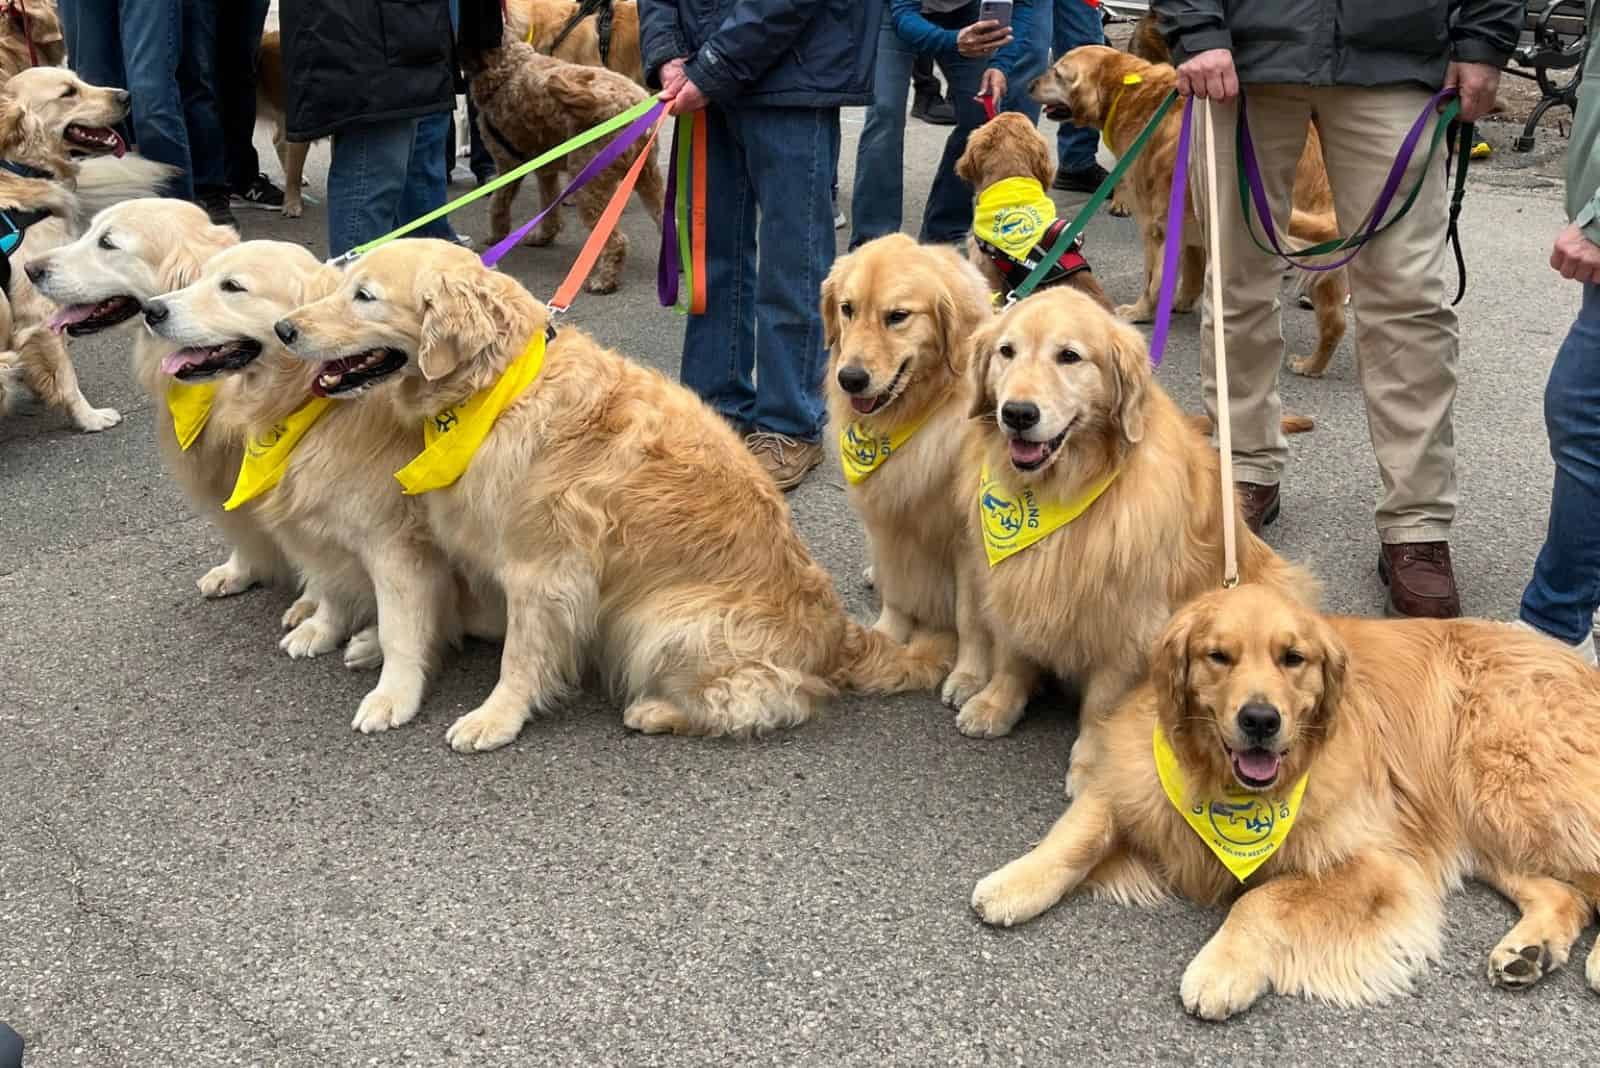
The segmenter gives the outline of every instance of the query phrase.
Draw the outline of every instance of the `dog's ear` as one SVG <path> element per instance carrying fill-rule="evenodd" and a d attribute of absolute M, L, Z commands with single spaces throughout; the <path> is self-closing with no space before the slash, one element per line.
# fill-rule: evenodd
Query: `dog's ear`
<path fill-rule="evenodd" d="M 493 312 L 496 288 L 489 270 L 473 271 L 445 268 L 427 273 L 418 286 L 422 311 L 418 355 L 418 366 L 424 378 L 430 381 L 439 379 L 493 346 L 499 339 L 498 318 Z"/>
<path fill-rule="evenodd" d="M 27 122 L 27 111 L 8 93 L 0 93 L 0 144 L 11 146 L 21 145 L 26 140 L 24 127 Z"/>
<path fill-rule="evenodd" d="M 1029 172 L 1047 190 L 1051 189 L 1056 173 L 1056 167 L 1052 146 L 1037 129 L 1030 126 L 1023 140 L 1026 147 L 1024 151 Z"/>
<path fill-rule="evenodd" d="M 968 414 L 971 419 L 995 418 L 996 398 L 988 383 L 989 371 L 1002 320 L 997 319 L 972 333 L 970 341 L 970 365 L 967 372 L 972 382 L 973 398 Z"/>
<path fill-rule="evenodd" d="M 1315 627 L 1315 640 L 1321 653 L 1322 692 L 1313 715 L 1316 724 L 1320 726 L 1325 736 L 1330 733 L 1337 722 L 1338 709 L 1341 703 L 1349 656 L 1348 649 L 1343 640 L 1326 620 L 1318 618 Z"/>
<path fill-rule="evenodd" d="M 839 311 L 839 301 L 838 294 L 844 276 L 855 254 L 851 254 L 837 260 L 823 282 L 820 294 L 820 312 L 824 333 L 825 348 L 831 352 L 835 351 L 840 341 L 841 333 L 838 323 Z"/>
<path fill-rule="evenodd" d="M 1189 698 L 1189 645 L 1194 634 L 1208 625 L 1211 609 L 1202 601 L 1195 601 L 1181 608 L 1170 620 L 1158 639 L 1150 660 L 1149 677 L 1159 702 L 1158 715 L 1164 732 L 1173 743 L 1183 731 Z"/>
<path fill-rule="evenodd" d="M 195 235 L 175 242 L 172 248 L 157 266 L 157 280 L 166 293 L 189 286 L 199 277 L 207 260 L 213 255 L 238 243 L 240 235 L 231 227 L 208 224 Z"/>
<path fill-rule="evenodd" d="M 988 149 L 988 143 L 992 136 L 990 131 L 984 127 L 980 127 L 971 133 L 964 151 L 956 163 L 955 172 L 957 176 L 975 189 L 982 174 L 980 160 Z"/>
<path fill-rule="evenodd" d="M 1118 426 L 1125 441 L 1131 445 L 1141 441 L 1145 432 L 1145 409 L 1152 376 L 1150 368 L 1147 344 L 1142 333 L 1129 324 L 1116 321 L 1111 325 L 1110 366 Z"/>
<path fill-rule="evenodd" d="M 981 273 L 969 260 L 952 250 L 941 249 L 939 254 L 948 256 L 949 266 L 937 275 L 938 296 L 935 303 L 935 313 L 943 359 L 956 377 L 965 374 L 972 361 L 972 337 L 975 331 L 991 319 L 993 308 L 993 294 Z"/>

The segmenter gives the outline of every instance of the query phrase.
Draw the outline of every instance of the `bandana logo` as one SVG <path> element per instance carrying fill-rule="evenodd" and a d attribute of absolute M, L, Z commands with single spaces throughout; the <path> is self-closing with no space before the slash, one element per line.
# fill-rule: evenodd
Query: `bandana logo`
<path fill-rule="evenodd" d="M 1248 848 L 1257 846 L 1269 839 L 1279 818 L 1286 819 L 1290 816 L 1288 805 L 1281 802 L 1276 804 L 1256 797 L 1211 801 L 1207 815 L 1211 828 L 1221 839 L 1233 845 Z M 1195 815 L 1200 815 L 1204 807 L 1196 805 L 1194 809 Z"/>
<path fill-rule="evenodd" d="M 996 234 L 1002 239 L 1002 243 L 1009 245 L 1026 243 L 1030 246 L 1036 242 L 1036 235 L 1042 231 L 1042 218 L 1037 210 L 1029 206 L 1002 208 L 996 212 L 994 226 Z"/>
<path fill-rule="evenodd" d="M 983 489 L 981 496 L 982 518 L 987 540 L 998 546 L 1004 546 L 1015 540 L 1022 531 L 1025 524 L 1031 528 L 1038 528 L 1038 513 L 1036 508 L 1029 508 L 1024 512 L 1024 504 L 997 485 L 991 484 Z"/>
<path fill-rule="evenodd" d="M 844 446 L 850 458 L 857 467 L 870 470 L 878 465 L 880 446 L 886 447 L 889 443 L 865 433 L 858 424 L 852 423 L 845 429 Z"/>

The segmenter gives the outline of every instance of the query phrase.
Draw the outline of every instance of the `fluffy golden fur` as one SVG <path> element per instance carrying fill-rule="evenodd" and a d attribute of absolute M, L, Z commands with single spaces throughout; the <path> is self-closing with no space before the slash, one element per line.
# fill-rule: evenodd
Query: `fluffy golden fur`
<path fill-rule="evenodd" d="M 893 234 L 865 244 L 835 263 L 821 290 L 821 316 L 830 357 L 826 379 L 831 441 L 838 443 L 845 427 L 857 422 L 878 436 L 917 426 L 916 434 L 861 483 L 846 486 L 849 501 L 866 529 L 870 565 L 882 605 L 876 629 L 903 643 L 919 632 L 954 633 L 959 616 L 981 621 L 978 612 L 957 610 L 977 592 L 973 576 L 976 554 L 966 516 L 972 502 L 959 496 L 959 480 L 951 477 L 959 463 L 963 428 L 972 401 L 968 370 L 971 334 L 993 316 L 988 285 L 971 264 L 947 246 L 920 246 L 903 234 Z M 989 677 L 987 634 L 963 633 L 949 687 L 966 688 Z"/>
<path fill-rule="evenodd" d="M 843 685 L 879 692 L 932 687 L 944 672 L 947 642 L 907 649 L 849 619 L 827 573 L 815 563 L 792 528 L 784 498 L 732 430 L 691 392 L 566 326 L 548 344 L 539 378 L 501 413 L 459 480 L 421 496 L 433 533 L 455 564 L 501 588 L 509 610 L 500 682 L 482 705 L 453 724 L 447 738 L 458 751 L 486 750 L 511 742 L 533 709 L 549 709 L 591 663 L 625 703 L 624 724 L 646 733 L 745 734 L 800 723 Z M 347 356 L 397 367 L 357 372 L 372 398 L 362 402 L 414 435 L 422 421 L 490 386 L 548 323 L 547 311 L 511 277 L 486 269 L 475 254 L 444 242 L 417 240 L 387 244 L 350 265 L 338 292 L 296 311 L 278 325 L 294 354 L 320 363 L 319 388 L 335 396 L 346 390 Z"/>
<path fill-rule="evenodd" d="M 272 123 L 274 147 L 285 175 L 283 215 L 290 218 L 300 217 L 303 213 L 304 166 L 311 142 L 290 142 L 287 137 L 286 116 L 286 95 L 280 33 L 275 30 L 263 34 L 258 56 L 256 97 L 258 118 Z"/>
<path fill-rule="evenodd" d="M 1027 117 L 1017 113 L 1004 113 L 974 130 L 956 166 L 956 174 L 973 187 L 975 198 L 997 182 L 1014 177 L 1031 177 L 1039 181 L 1046 192 L 1050 189 L 1056 173 L 1053 148 Z M 969 236 L 967 247 L 968 258 L 982 272 L 992 291 L 1004 294 L 1010 292 L 1005 279 L 978 245 L 975 237 Z M 1110 311 L 1112 304 L 1090 269 L 1073 273 L 1062 284 L 1081 290 Z"/>
<path fill-rule="evenodd" d="M 459 632 L 454 574 L 430 534 L 418 499 L 401 494 L 392 474 L 416 455 L 416 427 L 402 427 L 373 406 L 334 404 L 295 447 L 280 484 L 237 509 L 278 544 L 303 577 L 307 588 L 282 647 L 292 656 L 313 656 L 333 650 L 376 617 L 376 649 L 370 631 L 352 639 L 345 661 L 355 667 L 382 661 L 380 679 L 361 702 L 351 726 L 365 734 L 404 725 L 419 712 L 429 677 Z M 311 399 L 316 367 L 287 356 L 272 328 L 281 317 L 333 290 L 342 276 L 296 244 L 251 240 L 212 256 L 193 283 L 145 304 L 149 329 L 175 349 L 165 369 L 190 381 L 220 378 L 232 386 L 209 427 L 231 440 L 255 440 Z"/>
<path fill-rule="evenodd" d="M 541 54 L 530 46 L 517 42 L 480 54 L 470 83 L 483 136 L 501 174 L 646 99 L 645 91 L 626 77 L 602 68 L 574 65 Z M 617 186 L 642 149 L 643 139 L 572 197 L 587 230 L 593 230 Z M 609 237 L 585 287 L 592 293 L 608 293 L 617 289 L 629 241 L 619 228 Z M 542 168 L 537 174 L 541 208 L 553 202 L 563 186 L 563 175 L 574 175 L 605 147 L 603 138 L 571 153 L 559 165 Z M 651 157 L 638 177 L 635 194 L 659 228 L 662 216 L 664 187 L 658 163 Z M 522 182 L 517 181 L 495 190 L 490 203 L 490 241 L 498 241 L 512 230 L 510 210 Z M 552 211 L 526 241 L 535 247 L 551 244 L 560 232 L 562 212 Z"/>
<path fill-rule="evenodd" d="M 1030 86 L 1032 97 L 1079 125 L 1101 130 L 1110 150 L 1120 156 L 1129 147 L 1176 84 L 1175 70 L 1105 46 L 1084 46 L 1071 50 Z M 1174 108 L 1120 184 L 1118 194 L 1136 218 L 1143 238 L 1145 286 L 1137 302 L 1117 307 L 1118 314 L 1136 323 L 1152 320 L 1161 284 L 1163 245 L 1168 222 L 1166 216 L 1181 120 L 1180 112 Z M 1307 142 L 1298 164 L 1289 232 L 1293 239 L 1309 244 L 1337 237 L 1338 227 L 1316 127 L 1308 125 Z M 1341 270 L 1319 274 L 1308 286 L 1317 317 L 1319 342 L 1312 356 L 1291 358 L 1289 366 L 1295 373 L 1314 376 L 1322 374 L 1345 333 L 1346 274 Z M 1191 311 L 1203 291 L 1206 256 L 1202 234 L 1191 202 L 1185 225 L 1180 279 L 1174 302 L 1174 311 Z M 1123 77 L 1137 73 L 1142 82 L 1125 87 Z M 1103 127 L 1115 101 L 1112 129 Z"/>
<path fill-rule="evenodd" d="M 1152 377 L 1143 335 L 1079 292 L 1061 287 L 1019 302 L 974 335 L 974 403 L 962 467 L 974 544 L 981 544 L 978 474 L 984 465 L 1001 487 L 1015 495 L 1027 487 L 1046 500 L 1072 501 L 1116 471 L 1106 491 L 1076 520 L 994 567 L 980 566 L 981 606 L 995 641 L 995 671 L 986 686 L 974 693 L 955 693 L 962 731 L 979 736 L 1005 735 L 1020 718 L 1041 669 L 1082 681 L 1081 726 L 1072 764 L 1093 753 L 1106 714 L 1146 673 L 1149 648 L 1175 609 L 1223 580 L 1223 538 L 1218 457 Z M 1238 566 L 1243 580 L 1265 582 L 1309 598 L 1314 588 L 1308 575 L 1283 561 L 1244 526 L 1232 495 L 1225 505 L 1238 533 Z M 1022 430 L 1006 406 L 1032 407 L 1036 421 Z"/>
<path fill-rule="evenodd" d="M 621 0 L 613 4 L 613 19 L 609 52 L 605 62 L 601 59 L 596 16 L 589 16 L 582 20 L 553 52 L 550 45 L 579 7 L 573 0 L 510 0 L 506 13 L 505 32 L 508 39 L 526 42 L 530 18 L 535 29 L 531 45 L 541 52 L 570 63 L 599 67 L 604 66 L 643 85 L 644 79 L 640 46 L 638 4 L 629 0 Z"/>
<path fill-rule="evenodd" d="M 172 170 L 135 157 L 98 158 L 124 149 L 121 139 L 110 128 L 128 115 L 129 94 L 121 90 L 89 85 L 64 68 L 40 66 L 20 72 L 0 87 L 0 157 L 45 171 L 45 179 L 22 178 L 6 173 L 0 177 L 0 207 L 46 211 L 52 215 L 28 228 L 20 246 L 12 254 L 13 277 L 0 305 L 0 412 L 9 409 L 28 395 L 67 415 L 79 429 L 90 432 L 107 429 L 122 420 L 116 409 L 92 407 L 82 394 L 68 352 L 59 335 L 44 327 L 53 306 L 38 294 L 22 266 L 39 255 L 70 241 L 101 205 L 133 197 L 149 197 Z"/>
<path fill-rule="evenodd" d="M 1153 11 L 1147 11 L 1136 23 L 1128 44 L 1128 52 L 1151 64 L 1171 64 L 1171 51 L 1159 27 L 1159 19 Z"/>
<path fill-rule="evenodd" d="M 55 0 L 0 0 L 0 82 L 35 65 L 58 66 L 65 62 L 66 52 L 63 32 Z M 29 39 L 34 46 L 30 57 Z"/>
<path fill-rule="evenodd" d="M 1187 1011 L 1212 1020 L 1239 1013 L 1269 990 L 1353 1006 L 1403 993 L 1441 945 L 1444 898 L 1466 875 L 1478 878 L 1514 902 L 1522 917 L 1487 957 L 1487 976 L 1497 985 L 1524 988 L 1563 964 L 1600 903 L 1600 675 L 1554 641 L 1504 625 L 1482 621 L 1384 621 L 1323 617 L 1267 588 L 1243 586 L 1206 595 L 1179 612 L 1158 642 L 1149 678 L 1110 719 L 1101 758 L 1084 775 L 1082 792 L 1037 848 L 978 883 L 972 905 L 988 923 L 1010 926 L 1035 916 L 1079 886 L 1123 902 L 1149 902 L 1174 892 L 1206 904 L 1232 899 L 1241 887 L 1166 799 L 1154 766 L 1151 733 L 1159 722 L 1195 790 L 1241 790 L 1231 751 L 1259 739 L 1240 739 L 1239 711 L 1247 704 L 1269 704 L 1282 718 L 1271 748 L 1282 755 L 1273 784 L 1248 788 L 1270 802 L 1309 772 L 1302 809 L 1281 849 L 1253 874 L 1221 927 L 1185 971 L 1180 992 Z M 1600 952 L 1590 952 L 1585 973 L 1590 987 L 1600 992 Z"/>

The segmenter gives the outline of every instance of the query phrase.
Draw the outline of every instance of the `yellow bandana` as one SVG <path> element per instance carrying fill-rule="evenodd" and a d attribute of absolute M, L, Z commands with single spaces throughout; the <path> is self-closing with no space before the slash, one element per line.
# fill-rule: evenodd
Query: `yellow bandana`
<path fill-rule="evenodd" d="M 907 443 L 922 425 L 920 421 L 888 434 L 877 434 L 860 422 L 851 422 L 844 427 L 839 436 L 839 444 L 842 470 L 847 480 L 852 485 L 861 483 Z"/>
<path fill-rule="evenodd" d="M 1119 472 L 1115 471 L 1074 500 L 1063 504 L 1041 501 L 1032 489 L 1023 489 L 1019 496 L 992 479 L 987 464 L 982 468 L 978 500 L 985 551 L 991 567 L 1034 544 L 1082 515 L 1114 481 Z"/>
<path fill-rule="evenodd" d="M 168 384 L 166 403 L 173 420 L 175 435 L 181 450 L 186 451 L 191 447 L 207 424 L 217 388 L 215 383 L 188 384 L 175 381 Z"/>
<path fill-rule="evenodd" d="M 1115 167 L 1119 158 L 1111 149 L 1105 138 L 1105 131 L 1111 129 L 1117 108 L 1127 87 L 1142 83 L 1142 76 L 1131 73 L 1124 76 L 1121 86 L 1114 97 L 1103 122 L 1096 154 L 1096 161 L 1104 169 L 1109 171 Z"/>
<path fill-rule="evenodd" d="M 334 401 L 324 397 L 314 397 L 300 408 L 247 443 L 240 471 L 230 498 L 224 504 L 224 510 L 231 511 L 273 488 L 281 481 L 291 456 L 300 441 Z"/>
<path fill-rule="evenodd" d="M 981 240 L 1020 260 L 1043 238 L 1046 230 L 1057 218 L 1055 206 L 1038 180 L 1026 177 L 1011 177 L 996 183 L 980 193 L 974 213 L 973 232 Z"/>
<path fill-rule="evenodd" d="M 441 411 L 423 422 L 425 448 L 412 461 L 394 474 L 407 495 L 417 495 L 450 486 L 468 469 L 475 454 L 498 418 L 537 378 L 541 371 L 546 349 L 546 333 L 542 331 L 534 336 L 492 387 L 475 394 L 456 406 Z"/>
<path fill-rule="evenodd" d="M 1189 797 L 1179 760 L 1157 724 L 1153 737 L 1154 760 L 1164 791 L 1175 808 L 1230 872 L 1242 883 L 1277 851 L 1289 834 L 1299 812 L 1309 776 L 1304 774 L 1292 787 L 1287 798 L 1276 799 L 1243 791 L 1212 797 Z"/>

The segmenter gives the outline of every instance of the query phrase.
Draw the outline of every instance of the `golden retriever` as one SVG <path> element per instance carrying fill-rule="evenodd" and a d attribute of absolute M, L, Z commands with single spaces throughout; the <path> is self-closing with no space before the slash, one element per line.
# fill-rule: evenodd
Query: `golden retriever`
<path fill-rule="evenodd" d="M 484 140 L 501 174 L 572 137 L 624 111 L 646 98 L 645 90 L 627 78 L 606 69 L 570 64 L 541 54 L 528 45 L 516 42 L 481 53 L 471 76 L 471 90 Z M 642 140 L 572 196 L 587 230 L 593 230 L 616 188 L 642 149 Z M 619 228 L 610 235 L 585 287 L 592 293 L 610 293 L 618 287 L 629 241 Z M 575 175 L 606 146 L 602 138 L 568 155 L 561 163 L 537 171 L 541 208 L 553 203 L 562 188 L 562 175 Z M 663 209 L 664 185 L 658 162 L 648 159 L 635 185 L 635 195 L 659 228 Z M 490 242 L 499 240 L 512 230 L 510 210 L 521 184 L 520 179 L 494 191 L 490 205 Z M 554 242 L 561 228 L 561 211 L 551 211 L 526 241 L 540 247 Z"/>
<path fill-rule="evenodd" d="M 1021 545 L 1031 528 L 1041 530 L 1051 503 L 1090 502 L 1080 516 L 1030 546 L 981 570 L 983 612 L 995 640 L 995 672 L 981 692 L 950 695 L 962 704 L 958 722 L 965 733 L 988 737 L 1006 734 L 1020 718 L 1040 670 L 1082 680 L 1081 728 L 1072 759 L 1074 778 L 1082 757 L 1091 757 L 1104 717 L 1145 674 L 1151 645 L 1175 608 L 1223 581 L 1223 508 L 1227 508 L 1238 535 L 1238 567 L 1243 581 L 1262 581 L 1310 598 L 1314 587 L 1309 575 L 1285 562 L 1243 525 L 1235 499 L 1220 499 L 1219 459 L 1152 377 L 1146 344 L 1139 332 L 1075 290 L 1056 288 L 1016 304 L 974 335 L 974 401 L 962 469 L 974 544 Z M 984 468 L 992 482 L 979 485 Z"/>
<path fill-rule="evenodd" d="M 556 48 L 552 48 L 556 38 L 580 7 L 574 0 L 510 0 L 506 10 L 505 32 L 509 38 L 529 43 L 540 52 L 570 63 L 608 68 L 643 85 L 644 79 L 640 44 L 638 4 L 629 0 L 614 3 L 610 47 L 605 58 L 600 53 L 597 16 L 591 15 L 579 21 Z M 527 42 L 530 19 L 534 29 L 532 42 Z"/>
<path fill-rule="evenodd" d="M 1038 195 L 1053 216 L 1054 206 L 1048 191 L 1055 177 L 1054 149 L 1027 117 L 1017 113 L 1003 113 L 971 132 L 966 148 L 955 166 L 957 175 L 972 186 L 979 200 L 995 183 L 1014 178 L 1026 178 L 1039 182 Z M 1007 296 L 1015 287 L 980 245 L 975 232 L 968 240 L 968 258 L 984 275 L 994 292 Z M 1109 310 L 1113 306 L 1089 268 L 1085 268 L 1072 273 L 1056 284 L 1069 285 L 1088 295 Z M 1039 228 L 1035 245 L 1049 248 L 1048 230 Z M 1031 218 L 1025 225 L 1034 228 Z"/>
<path fill-rule="evenodd" d="M 319 364 L 315 388 L 333 398 L 372 390 L 364 403 L 408 433 L 494 385 L 532 343 L 546 345 L 537 377 L 500 412 L 454 482 L 420 495 L 434 534 L 455 563 L 500 586 L 509 609 L 500 680 L 485 702 L 452 725 L 447 740 L 459 751 L 494 749 L 515 739 L 531 710 L 551 707 L 591 661 L 625 702 L 624 724 L 643 733 L 746 734 L 800 723 L 842 685 L 882 692 L 932 687 L 943 674 L 947 644 L 907 649 L 849 619 L 827 573 L 814 561 L 791 526 L 783 497 L 729 427 L 687 389 L 602 348 L 576 328 L 563 327 L 546 344 L 548 312 L 511 277 L 486 269 L 476 255 L 443 241 L 391 242 L 352 263 L 338 291 L 287 316 L 275 328 L 292 353 Z"/>
<path fill-rule="evenodd" d="M 70 241 L 99 207 L 131 197 L 148 197 L 173 173 L 171 168 L 123 154 L 126 146 L 112 128 L 128 114 L 130 95 L 122 90 L 88 85 L 65 68 L 37 67 L 20 72 L 0 87 L 0 158 L 29 167 L 43 177 L 0 176 L 0 206 L 51 215 L 27 227 L 21 242 L 11 255 L 12 272 L 0 316 L 0 410 L 8 410 L 27 394 L 68 415 L 79 429 L 90 432 L 107 429 L 122 420 L 115 408 L 94 408 L 83 396 L 65 344 L 44 325 L 52 310 L 20 266 L 39 254 Z"/>
<path fill-rule="evenodd" d="M 63 32 L 55 0 L 0 0 L 0 83 L 20 72 L 36 65 L 59 66 L 65 61 L 66 51 Z"/>
<path fill-rule="evenodd" d="M 1600 904 L 1600 673 L 1545 637 L 1486 621 L 1385 621 L 1324 617 L 1271 589 L 1249 585 L 1200 597 L 1173 618 L 1153 655 L 1150 677 L 1109 720 L 1101 758 L 1084 774 L 1082 791 L 1037 848 L 976 884 L 972 905 L 987 923 L 1008 926 L 1031 919 L 1080 885 L 1119 901 L 1148 903 L 1174 892 L 1208 905 L 1237 896 L 1242 886 L 1167 798 L 1153 756 L 1158 727 L 1180 766 L 1185 796 L 1252 846 L 1285 811 L 1303 777 L 1304 795 L 1286 838 L 1246 880 L 1224 923 L 1184 972 L 1180 992 L 1187 1011 L 1211 1020 L 1241 1012 L 1269 990 L 1351 1006 L 1403 993 L 1441 946 L 1444 898 L 1467 875 L 1486 882 L 1517 905 L 1522 917 L 1488 955 L 1487 974 L 1495 985 L 1524 988 L 1563 965 Z M 1587 984 L 1600 993 L 1600 952 L 1589 953 Z"/>
<path fill-rule="evenodd" d="M 282 214 L 290 219 L 303 216 L 304 168 L 311 142 L 289 141 L 287 136 L 286 93 L 280 32 L 274 30 L 263 34 L 258 55 L 256 96 L 258 118 L 271 122 L 273 144 L 285 177 Z"/>
<path fill-rule="evenodd" d="M 1051 109 L 1050 115 L 1101 131 L 1112 153 L 1124 153 L 1177 82 L 1175 71 L 1107 46 L 1090 45 L 1073 49 L 1031 84 L 1030 95 Z M 1145 286 L 1137 302 L 1117 307 L 1118 314 L 1136 323 L 1153 319 L 1161 283 L 1163 247 L 1168 221 L 1166 217 L 1181 120 L 1178 110 L 1173 109 L 1119 186 L 1119 197 L 1132 209 L 1143 238 Z M 1308 125 L 1307 142 L 1299 161 L 1294 190 L 1290 237 L 1309 244 L 1338 236 L 1338 226 L 1315 125 Z M 1341 270 L 1318 274 L 1308 285 L 1318 321 L 1319 342 L 1312 356 L 1291 358 L 1289 366 L 1296 374 L 1321 375 L 1345 334 L 1346 275 Z M 1191 197 L 1185 226 L 1180 278 L 1173 306 L 1175 311 L 1191 311 L 1203 291 L 1206 253 Z M 1122 83 L 1129 74 L 1142 80 L 1133 86 Z M 1109 114 L 1112 128 L 1104 128 Z"/>
<path fill-rule="evenodd" d="M 825 379 L 831 432 L 845 467 L 849 501 L 867 530 L 869 561 L 882 606 L 876 629 L 903 643 L 917 631 L 954 632 L 959 617 L 980 622 L 979 613 L 957 609 L 976 594 L 976 554 L 954 472 L 959 464 L 963 428 L 972 399 L 967 374 L 971 333 L 992 318 L 989 286 L 972 265 L 947 246 L 921 246 L 903 234 L 892 234 L 868 243 L 836 261 L 821 290 L 821 316 L 830 359 Z M 970 692 L 987 680 L 989 653 L 986 633 L 961 633 L 956 665 L 946 686 Z M 910 439 L 895 441 L 909 429 Z"/>
<path fill-rule="evenodd" d="M 415 455 L 417 434 L 372 406 L 332 404 L 290 452 L 282 481 L 239 508 L 271 535 L 303 575 L 315 609 L 284 638 L 290 655 L 314 655 L 331 650 L 375 615 L 382 673 L 359 707 L 351 727 L 366 733 L 397 727 L 414 719 L 445 646 L 459 638 L 454 580 L 450 567 L 429 533 L 420 502 L 401 494 L 391 474 Z M 176 349 L 162 362 L 162 370 L 183 382 L 236 378 L 228 406 L 213 415 L 223 433 L 254 443 L 270 434 L 312 398 L 316 368 L 287 356 L 273 328 L 279 318 L 334 289 L 341 275 L 296 244 L 251 240 L 212 256 L 192 283 L 144 304 L 144 318 L 151 332 Z M 360 659 L 359 643 L 346 662 Z"/>

